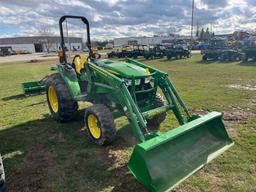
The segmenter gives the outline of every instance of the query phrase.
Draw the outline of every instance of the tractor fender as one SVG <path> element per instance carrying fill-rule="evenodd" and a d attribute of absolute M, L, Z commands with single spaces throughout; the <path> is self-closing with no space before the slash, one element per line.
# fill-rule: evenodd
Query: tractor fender
<path fill-rule="evenodd" d="M 66 84 L 73 99 L 77 96 L 79 96 L 81 93 L 80 85 L 79 85 L 76 73 L 74 69 L 69 65 L 55 65 L 55 66 L 50 69 L 54 71 L 55 71 L 61 75 Z"/>

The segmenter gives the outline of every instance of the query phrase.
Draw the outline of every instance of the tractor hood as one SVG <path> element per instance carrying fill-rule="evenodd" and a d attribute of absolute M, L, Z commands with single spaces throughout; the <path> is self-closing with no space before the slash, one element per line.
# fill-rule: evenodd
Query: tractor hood
<path fill-rule="evenodd" d="M 105 60 L 100 60 L 98 63 L 98 65 L 102 67 L 106 70 L 113 74 L 118 76 L 127 78 L 147 76 L 146 74 L 146 70 L 143 68 L 138 66 L 131 63 L 124 62 L 120 61 L 116 61 L 104 59 Z"/>

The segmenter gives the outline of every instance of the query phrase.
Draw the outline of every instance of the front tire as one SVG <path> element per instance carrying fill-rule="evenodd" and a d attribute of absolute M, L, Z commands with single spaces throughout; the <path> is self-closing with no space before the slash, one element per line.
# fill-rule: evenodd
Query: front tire
<path fill-rule="evenodd" d="M 87 108 L 85 112 L 85 118 L 84 116 L 86 130 L 91 141 L 97 144 L 102 146 L 107 145 L 113 142 L 116 136 L 116 132 L 114 120 L 113 116 L 111 112 L 105 105 L 101 104 L 96 104 L 91 107 Z"/>
<path fill-rule="evenodd" d="M 72 120 L 77 114 L 78 106 L 77 102 L 73 100 L 67 87 L 63 79 L 60 74 L 56 73 L 49 76 L 46 81 L 46 93 L 48 105 L 52 116 L 55 120 L 62 122 L 64 122 Z"/>

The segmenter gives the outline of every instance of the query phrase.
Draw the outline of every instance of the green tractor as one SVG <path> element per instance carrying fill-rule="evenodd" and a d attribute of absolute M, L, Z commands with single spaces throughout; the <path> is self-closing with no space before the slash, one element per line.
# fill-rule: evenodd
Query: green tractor
<path fill-rule="evenodd" d="M 84 117 L 84 122 L 86 131 L 89 138 L 93 143 L 103 146 L 110 144 L 114 141 L 117 135 L 115 124 L 115 119 L 122 116 L 126 116 L 129 122 L 131 130 L 137 140 L 137 144 L 134 149 L 128 164 L 128 168 L 138 181 L 151 191 L 165 191 L 174 187 L 180 183 L 230 147 L 233 143 L 228 134 L 222 121 L 222 113 L 218 112 L 212 112 L 204 116 L 191 115 L 179 95 L 171 81 L 168 78 L 168 74 L 142 63 L 132 59 L 128 59 L 125 61 L 115 61 L 107 59 L 100 59 L 100 56 L 92 51 L 91 46 L 89 24 L 88 20 L 84 17 L 80 16 L 62 16 L 59 21 L 61 39 L 62 55 L 60 59 L 61 63 L 51 68 L 56 72 L 47 77 L 46 82 L 46 93 L 48 104 L 52 117 L 56 120 L 62 122 L 66 122 L 71 120 L 76 117 L 78 108 L 78 101 L 82 101 L 91 102 L 93 105 L 85 110 Z M 89 56 L 85 58 L 79 55 L 75 56 L 72 63 L 67 62 L 62 24 L 68 18 L 81 19 L 87 27 L 87 43 L 89 51 Z M 167 112 L 173 112 L 180 126 L 165 132 L 158 131 L 159 126 L 166 118 Z M 165 99 L 159 93 L 161 89 Z"/>

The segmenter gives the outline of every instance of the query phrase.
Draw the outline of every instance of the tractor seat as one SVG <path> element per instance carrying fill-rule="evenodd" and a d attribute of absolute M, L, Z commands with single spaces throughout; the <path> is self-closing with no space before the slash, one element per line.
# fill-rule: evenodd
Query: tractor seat
<path fill-rule="evenodd" d="M 81 72 L 85 67 L 87 60 L 87 58 L 83 56 L 77 55 L 76 55 L 73 60 L 73 65 L 77 74 L 81 74 Z"/>

